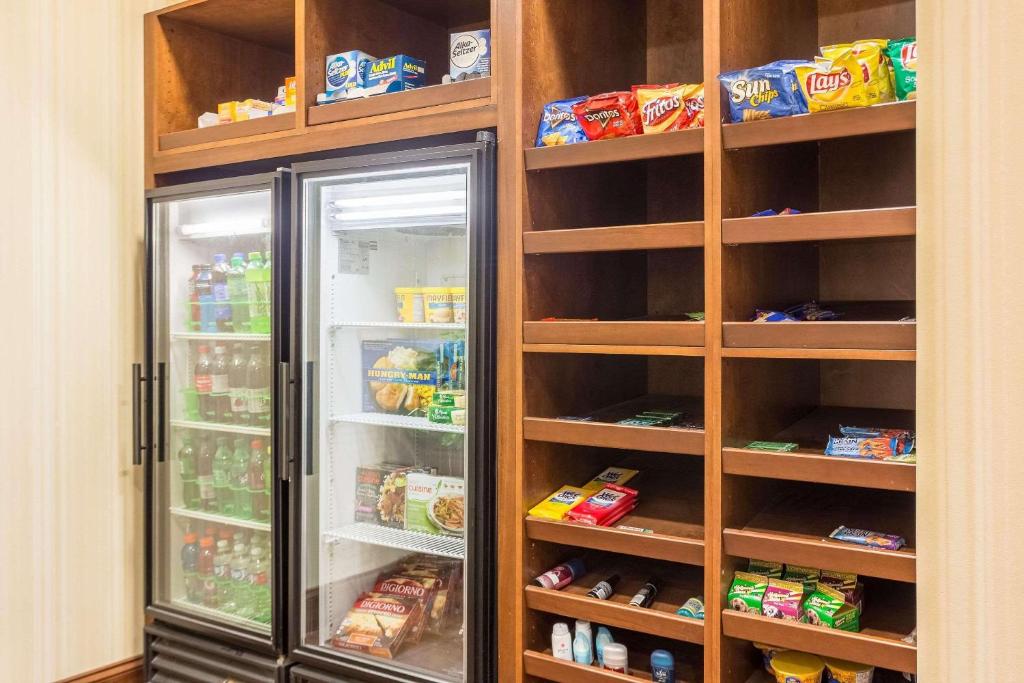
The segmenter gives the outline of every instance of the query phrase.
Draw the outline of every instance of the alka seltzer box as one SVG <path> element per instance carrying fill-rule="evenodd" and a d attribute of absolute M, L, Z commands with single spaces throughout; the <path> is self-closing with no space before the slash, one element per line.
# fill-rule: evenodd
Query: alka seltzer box
<path fill-rule="evenodd" d="M 396 55 L 388 58 L 371 61 L 365 65 L 364 81 L 364 87 L 376 94 L 387 92 L 398 92 L 417 88 L 426 85 L 425 61 L 404 55 Z"/>
<path fill-rule="evenodd" d="M 453 33 L 450 35 L 449 74 L 453 80 L 463 80 L 471 74 L 477 74 L 482 77 L 490 76 L 491 49 L 489 29 Z"/>
<path fill-rule="evenodd" d="M 377 58 L 358 50 L 353 50 L 346 52 L 331 55 L 326 58 L 326 92 L 329 96 L 337 91 L 344 91 L 364 86 L 365 66 Z"/>

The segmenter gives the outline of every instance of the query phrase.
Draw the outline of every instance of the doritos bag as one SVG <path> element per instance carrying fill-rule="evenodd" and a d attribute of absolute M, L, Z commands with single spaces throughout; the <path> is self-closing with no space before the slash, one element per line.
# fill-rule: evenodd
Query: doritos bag
<path fill-rule="evenodd" d="M 539 126 L 535 146 L 540 147 L 570 144 L 588 141 L 572 110 L 573 105 L 585 101 L 586 97 L 578 97 L 569 99 L 555 101 L 545 105 Z"/>
<path fill-rule="evenodd" d="M 638 111 L 637 99 L 632 92 L 611 92 L 590 97 L 572 107 L 574 112 L 589 141 L 636 135 L 644 131 Z"/>

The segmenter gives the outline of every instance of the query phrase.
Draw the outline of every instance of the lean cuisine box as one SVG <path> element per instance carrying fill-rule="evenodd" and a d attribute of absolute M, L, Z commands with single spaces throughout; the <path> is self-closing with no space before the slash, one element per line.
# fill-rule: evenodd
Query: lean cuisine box
<path fill-rule="evenodd" d="M 363 340 L 361 348 L 363 375 L 363 408 L 364 412 L 387 413 L 425 417 L 437 384 L 437 351 L 440 341 L 388 340 Z"/>

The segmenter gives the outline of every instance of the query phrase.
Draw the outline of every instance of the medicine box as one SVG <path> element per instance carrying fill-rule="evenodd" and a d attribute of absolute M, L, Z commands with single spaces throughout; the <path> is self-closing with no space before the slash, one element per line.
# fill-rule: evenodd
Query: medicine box
<path fill-rule="evenodd" d="M 490 40 L 490 29 L 459 32 L 450 34 L 449 75 L 454 80 L 463 80 L 471 74 L 478 74 L 483 77 L 490 76 L 491 47 Z"/>
<path fill-rule="evenodd" d="M 326 90 L 327 94 L 364 86 L 364 73 L 365 66 L 377 58 L 358 50 L 354 50 L 331 55 L 326 58 Z"/>
<path fill-rule="evenodd" d="M 426 85 L 425 61 L 404 55 L 397 55 L 386 58 L 369 62 L 365 68 L 365 82 L 364 87 L 376 94 L 386 92 L 398 92 L 417 88 Z"/>

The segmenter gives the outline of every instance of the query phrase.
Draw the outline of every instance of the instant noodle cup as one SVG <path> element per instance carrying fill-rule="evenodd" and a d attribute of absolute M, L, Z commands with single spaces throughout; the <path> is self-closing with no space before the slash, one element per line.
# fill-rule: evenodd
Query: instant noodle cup
<path fill-rule="evenodd" d="M 890 77 L 885 50 L 888 45 L 889 41 L 885 39 L 866 39 L 847 44 L 840 44 L 821 47 L 821 54 L 825 59 L 832 60 L 840 57 L 844 51 L 851 51 L 860 66 L 869 104 L 876 104 L 894 101 L 895 97 Z"/>
<path fill-rule="evenodd" d="M 852 50 L 845 50 L 832 60 L 817 58 L 813 66 L 796 66 L 795 70 L 799 85 L 810 113 L 868 106 L 867 92 L 860 65 L 853 56 Z"/>
<path fill-rule="evenodd" d="M 791 651 L 784 651 L 774 655 L 771 662 L 777 683 L 821 683 L 825 666 L 825 662 L 821 658 L 811 654 Z"/>
<path fill-rule="evenodd" d="M 837 659 L 826 657 L 825 662 L 828 669 L 827 683 L 873 683 L 874 666 L 859 664 Z"/>
<path fill-rule="evenodd" d="M 399 321 L 407 323 L 420 322 L 425 322 L 424 311 L 424 304 L 422 292 L 421 288 L 409 287 L 399 287 L 394 289 L 396 300 L 397 312 Z"/>
<path fill-rule="evenodd" d="M 453 317 L 452 297 L 450 288 L 444 287 L 422 287 L 425 316 L 426 323 L 449 323 L 453 322 Z"/>

